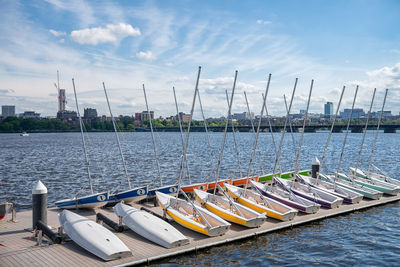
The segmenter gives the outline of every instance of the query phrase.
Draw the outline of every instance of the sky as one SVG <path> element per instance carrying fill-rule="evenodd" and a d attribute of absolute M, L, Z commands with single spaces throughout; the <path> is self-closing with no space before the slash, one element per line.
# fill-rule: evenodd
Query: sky
<path fill-rule="evenodd" d="M 60 73 L 60 87 L 67 90 L 67 110 L 76 110 L 72 84 L 74 78 L 80 108 L 96 108 L 99 115 L 109 115 L 102 85 L 106 86 L 113 114 L 131 115 L 146 109 L 143 91 L 143 83 L 146 89 L 149 107 L 156 115 L 166 117 L 176 114 L 172 87 L 175 87 L 180 111 L 189 114 L 199 65 L 201 69 L 199 88 L 206 117 L 221 117 L 227 114 L 226 90 L 231 93 L 235 71 L 238 73 L 232 112 L 237 113 L 247 111 L 244 92 L 247 94 L 251 111 L 260 114 L 268 73 L 272 74 L 267 103 L 269 114 L 281 115 L 285 113 L 283 94 L 290 100 L 296 77 L 298 80 L 293 105 L 292 114 L 306 108 L 311 79 L 315 79 L 309 111 L 313 113 L 323 113 L 323 105 L 328 101 L 333 102 L 336 109 L 342 87 L 347 86 L 341 108 L 351 108 L 356 85 L 360 87 L 355 106 L 367 110 L 370 104 L 373 88 L 378 88 L 373 110 L 380 110 L 385 89 L 389 88 L 386 109 L 398 116 L 400 108 L 400 0 L 295 1 L 183 1 L 116 1 L 54 0 L 38 1 L 0 0 L 0 105 L 15 105 L 17 114 L 31 109 L 45 116 L 55 116 L 57 111 L 57 69 Z M 200 118 L 198 102 L 193 116 Z"/>

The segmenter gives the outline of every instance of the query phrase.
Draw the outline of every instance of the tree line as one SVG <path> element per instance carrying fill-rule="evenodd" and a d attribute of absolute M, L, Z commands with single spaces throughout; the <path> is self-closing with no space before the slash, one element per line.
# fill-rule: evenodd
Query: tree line
<path fill-rule="evenodd" d="M 0 133 L 13 133 L 25 131 L 30 132 L 65 132 L 80 131 L 78 121 L 65 122 L 55 119 L 40 119 L 28 118 L 8 117 L 0 122 Z M 120 118 L 116 122 L 116 124 L 118 131 L 134 131 L 145 128 L 148 129 L 150 126 L 149 120 L 145 120 L 139 125 L 135 125 L 134 120 L 130 118 Z M 84 124 L 85 131 L 92 132 L 105 132 L 114 130 L 112 122 L 108 120 L 107 121 L 93 120 Z M 175 121 L 152 119 L 152 124 L 154 129 L 161 129 L 167 127 L 179 127 L 179 122 Z M 206 122 L 209 127 L 225 126 L 225 122 L 220 120 L 216 121 L 211 120 Z M 240 121 L 238 122 L 234 122 L 235 126 L 250 126 L 250 121 Z M 204 126 L 204 122 L 194 120 L 191 124 L 192 127 L 199 127 Z M 325 125 L 329 126 L 330 122 L 311 122 L 306 125 Z M 400 124 L 400 119 L 395 120 L 381 122 L 384 124 Z M 356 124 L 363 125 L 365 122 L 359 119 L 351 120 L 351 124 Z M 348 122 L 344 120 L 335 122 L 338 125 L 342 125 Z M 284 122 L 274 122 L 273 125 L 278 126 L 282 126 Z M 187 122 L 183 122 L 182 126 L 187 129 L 188 123 Z M 297 121 L 292 125 L 302 125 L 302 122 Z M 377 121 L 370 121 L 369 125 L 377 124 Z"/>

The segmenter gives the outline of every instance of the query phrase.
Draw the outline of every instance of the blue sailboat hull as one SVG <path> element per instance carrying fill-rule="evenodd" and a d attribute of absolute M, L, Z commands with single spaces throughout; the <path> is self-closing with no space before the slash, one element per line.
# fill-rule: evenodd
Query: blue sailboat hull
<path fill-rule="evenodd" d="M 100 207 L 106 205 L 109 198 L 109 193 L 107 192 L 101 192 L 103 193 L 99 193 L 86 196 L 79 197 L 71 199 L 66 199 L 58 201 L 55 204 L 58 208 L 67 209 L 81 208 L 88 209 L 92 209 Z"/>
<path fill-rule="evenodd" d="M 115 203 L 117 202 L 124 201 L 124 203 L 130 203 L 137 202 L 141 200 L 146 198 L 148 193 L 148 186 L 142 186 L 144 187 L 139 187 L 130 189 L 122 192 L 118 192 L 114 194 L 111 194 L 109 198 L 109 204 Z"/>
<path fill-rule="evenodd" d="M 178 185 L 167 185 L 169 186 L 165 186 L 149 190 L 148 195 L 150 197 L 155 197 L 155 192 L 157 191 L 166 194 L 176 194 L 176 193 L 178 189 Z"/>

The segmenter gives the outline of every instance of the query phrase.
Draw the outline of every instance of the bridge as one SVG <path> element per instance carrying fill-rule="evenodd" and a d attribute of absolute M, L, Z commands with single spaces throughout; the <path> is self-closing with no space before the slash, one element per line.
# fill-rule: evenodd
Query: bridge
<path fill-rule="evenodd" d="M 319 124 L 317 125 L 309 125 L 305 127 L 305 132 L 309 132 L 314 133 L 318 131 L 325 130 L 330 130 L 331 125 L 327 124 Z M 383 133 L 396 133 L 396 130 L 400 129 L 400 124 L 381 124 L 379 128 L 385 132 Z M 361 124 L 350 124 L 349 129 L 354 133 L 361 133 L 364 131 L 365 125 Z M 179 132 L 181 128 L 177 127 L 158 127 L 156 131 L 163 132 Z M 251 132 L 253 127 L 249 126 L 235 126 L 235 130 L 241 132 Z M 211 132 L 223 132 L 225 128 L 224 126 L 209 126 L 208 129 Z M 335 125 L 333 131 L 337 133 L 345 131 L 347 126 L 346 123 L 342 125 Z M 204 126 L 191 126 L 191 132 L 205 132 Z M 281 132 L 285 126 L 282 125 L 272 125 L 272 132 Z M 268 132 L 270 128 L 268 125 L 260 125 L 260 131 Z M 293 132 L 299 132 L 300 129 L 302 129 L 302 125 L 292 125 Z M 376 130 L 377 126 L 376 124 L 368 125 L 367 130 Z M 286 131 L 290 132 L 290 128 L 288 125 Z M 228 131 L 231 132 L 232 128 L 228 126 Z M 143 130 L 149 130 L 141 128 Z"/>

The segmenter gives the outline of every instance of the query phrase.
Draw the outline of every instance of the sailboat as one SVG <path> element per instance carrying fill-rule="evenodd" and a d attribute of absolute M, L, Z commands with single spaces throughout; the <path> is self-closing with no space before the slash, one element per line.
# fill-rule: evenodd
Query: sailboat
<path fill-rule="evenodd" d="M 356 191 L 345 188 L 338 185 L 333 182 L 328 178 L 322 174 L 320 174 L 320 176 L 325 178 L 326 181 L 325 181 L 321 179 L 317 179 L 310 176 L 300 175 L 299 173 L 298 177 L 300 181 L 308 185 L 330 193 L 339 197 L 343 199 L 343 202 L 354 204 L 358 203 L 362 200 L 363 196 L 362 194 L 356 192 Z"/>
<path fill-rule="evenodd" d="M 67 209 L 80 208 L 95 209 L 93 208 L 101 207 L 107 204 L 109 196 L 109 191 L 98 193 L 94 193 L 93 186 L 92 186 L 90 169 L 89 160 L 86 147 L 85 138 L 83 132 L 83 125 L 79 110 L 74 80 L 73 78 L 72 81 L 74 92 L 77 111 L 79 122 L 82 141 L 83 148 L 84 152 L 88 178 L 91 194 L 89 195 L 79 196 L 81 190 L 79 190 L 77 194 L 72 198 L 60 200 L 55 202 L 55 205 L 59 208 Z"/>
<path fill-rule="evenodd" d="M 342 173 L 338 172 L 336 174 L 338 178 L 344 180 L 351 181 L 364 187 L 370 188 L 377 191 L 390 195 L 397 195 L 400 191 L 400 187 L 396 185 L 390 184 L 386 182 L 377 180 L 373 180 L 368 177 L 364 178 L 354 175 L 349 175 Z"/>
<path fill-rule="evenodd" d="M 376 182 L 358 177 L 359 176 L 347 175 L 340 172 L 340 166 L 344 149 L 346 143 L 347 137 L 349 131 L 349 127 L 356 99 L 358 90 L 359 87 L 357 85 L 350 114 L 347 124 L 346 132 L 342 147 L 342 152 L 339 161 L 337 170 L 335 173 L 335 179 L 338 180 L 338 179 L 360 185 L 360 186 L 369 188 L 373 190 L 392 195 L 397 195 L 400 191 L 400 187 L 393 186 L 384 182 Z M 359 159 L 361 153 L 362 143 L 359 154 Z"/>
<path fill-rule="evenodd" d="M 160 218 L 153 215 L 147 212 L 124 204 L 121 202 L 114 206 L 114 211 L 118 217 L 122 219 L 122 222 L 128 226 L 131 230 L 149 240 L 164 247 L 168 248 L 172 248 L 188 244 L 189 240 L 180 232 L 174 227 L 165 221 Z"/>
<path fill-rule="evenodd" d="M 365 171 L 358 169 L 357 169 L 350 167 L 350 173 L 354 175 L 358 176 L 362 178 L 368 178 L 374 180 L 376 180 L 386 182 L 395 185 L 400 186 L 400 180 L 399 180 L 392 178 L 377 167 L 373 165 L 373 167 L 380 173 L 376 173 L 371 171 Z"/>
<path fill-rule="evenodd" d="M 277 201 L 267 197 L 263 196 L 255 191 L 249 190 L 247 188 L 249 181 L 257 181 L 259 177 L 250 177 L 251 169 L 255 152 L 258 147 L 258 138 L 260 130 L 261 123 L 261 119 L 265 108 L 266 98 L 269 88 L 271 78 L 271 74 L 269 74 L 268 80 L 265 93 L 263 96 L 263 103 L 260 117 L 258 122 L 257 131 L 255 130 L 254 125 L 251 118 L 252 129 L 255 135 L 254 142 L 250 159 L 249 166 L 247 173 L 246 178 L 241 178 L 241 183 L 236 183 L 237 179 L 233 180 L 233 185 L 225 184 L 224 190 L 237 202 L 260 213 L 264 213 L 268 216 L 280 220 L 285 221 L 293 219 L 297 214 L 297 210 L 291 208 Z M 250 111 L 248 103 L 246 93 L 245 95 L 246 103 L 250 114 Z M 238 185 L 243 184 L 245 188 L 241 188 L 237 186 L 233 186 L 236 184 Z M 263 170 L 262 163 L 260 161 L 260 165 L 262 172 Z M 261 154 L 260 157 L 261 160 Z"/>
<path fill-rule="evenodd" d="M 191 109 L 187 132 L 184 144 L 183 152 L 179 169 L 178 190 L 175 196 L 165 194 L 159 191 L 155 191 L 157 201 L 166 214 L 168 214 L 171 218 L 184 227 L 197 232 L 210 236 L 216 236 L 225 234 L 230 229 L 230 224 L 216 215 L 203 208 L 198 206 L 192 202 L 186 194 L 181 188 L 181 183 L 188 145 L 191 125 L 198 90 L 198 86 L 200 77 L 201 67 L 199 67 L 192 104 Z M 180 192 L 187 200 L 177 198 Z"/>
<path fill-rule="evenodd" d="M 308 117 L 308 113 L 314 81 L 312 79 L 309 93 L 305 115 L 303 122 L 302 132 L 300 137 L 299 146 L 298 150 L 296 154 L 295 173 L 295 180 L 286 180 L 279 178 L 275 178 L 280 181 L 278 185 L 288 188 L 295 194 L 309 200 L 317 203 L 324 207 L 329 208 L 336 208 L 340 206 L 343 202 L 342 198 L 330 193 L 325 191 L 301 182 L 301 177 L 297 174 L 303 139 L 305 130 L 305 125 Z M 290 115 L 289 117 L 289 123 L 291 130 L 292 137 L 294 148 L 296 147 L 290 120 Z M 285 99 L 285 106 L 286 104 L 286 97 Z"/>
<path fill-rule="evenodd" d="M 237 78 L 238 70 L 235 74 L 231 96 L 230 101 L 228 101 L 228 114 L 225 121 L 225 127 L 221 150 L 220 150 L 217 168 L 213 194 L 195 189 L 194 192 L 196 199 L 207 209 L 222 218 L 228 221 L 248 227 L 258 227 L 267 220 L 265 214 L 261 214 L 247 207 L 233 201 L 224 191 L 220 185 L 218 179 L 222 158 L 224 150 L 228 126 L 230 118 Z M 224 196 L 215 195 L 217 187 Z"/>
<path fill-rule="evenodd" d="M 142 86 L 144 95 L 149 123 L 151 131 L 152 143 L 153 141 L 154 156 L 156 161 L 158 177 L 160 185 L 159 187 L 151 189 L 148 190 L 147 197 L 150 198 L 154 198 L 155 196 L 156 191 L 158 191 L 167 194 L 174 194 L 178 192 L 178 185 L 163 185 L 163 181 L 162 179 L 160 166 L 159 162 L 158 153 L 157 147 L 154 135 L 154 132 L 150 110 L 148 104 L 145 86 L 143 83 Z M 153 184 L 157 177 L 156 176 L 150 184 Z"/>
<path fill-rule="evenodd" d="M 305 213 L 310 214 L 315 213 L 319 210 L 321 206 L 319 204 L 296 195 L 289 189 L 285 188 L 280 188 L 276 186 L 270 186 L 258 182 L 250 181 L 251 187 L 262 195 L 275 200 L 299 211 Z"/>
<path fill-rule="evenodd" d="M 314 213 L 318 211 L 320 207 L 320 205 L 303 197 L 297 195 L 276 176 L 274 175 L 272 179 L 274 183 L 269 186 L 258 182 L 250 181 L 252 187 L 257 191 L 264 196 L 274 199 L 286 205 L 305 213 Z M 276 152 L 275 165 L 274 163 L 273 173 L 275 173 L 279 160 L 285 134 L 295 93 L 297 85 L 298 79 L 296 78 L 293 90 L 289 107 L 287 110 L 286 117 L 278 151 L 276 151 L 276 147 L 274 146 Z M 264 95 L 264 106 L 266 101 L 266 95 Z"/>
<path fill-rule="evenodd" d="M 162 209 L 175 221 L 184 227 L 208 236 L 219 236 L 224 234 L 230 229 L 230 224 L 221 218 L 206 209 L 184 200 L 156 191 L 157 200 Z"/>
<path fill-rule="evenodd" d="M 361 144 L 357 163 L 355 168 L 350 167 L 350 176 L 358 182 L 362 182 L 361 183 L 390 195 L 396 195 L 399 193 L 400 185 L 400 181 L 391 179 L 386 175 L 377 174 L 369 171 L 372 165 L 372 161 L 375 150 L 376 143 L 382 118 L 384 108 L 388 91 L 388 89 L 386 89 L 378 124 L 375 134 L 374 142 L 369 160 L 368 170 L 367 174 L 359 169 L 359 164 L 367 128 L 370 115 L 375 94 L 376 89 L 375 87 L 373 97 L 371 103 L 370 111 L 369 111 L 364 130 L 363 137 Z M 380 173 L 384 173 L 380 169 L 374 166 Z"/>
<path fill-rule="evenodd" d="M 103 260 L 108 261 L 130 256 L 133 254 L 128 247 L 112 232 L 103 226 L 87 218 L 67 210 L 64 210 L 59 213 L 59 222 L 66 234 L 76 243 L 80 246 Z"/>
<path fill-rule="evenodd" d="M 283 221 L 288 221 L 293 219 L 297 215 L 298 211 L 292 208 L 273 199 L 264 196 L 252 190 L 247 190 L 233 185 L 225 184 L 225 189 L 229 195 L 239 203 L 254 210 L 259 213 L 265 213 L 269 217 Z"/>
<path fill-rule="evenodd" d="M 114 204 L 120 201 L 125 201 L 123 202 L 127 204 L 137 202 L 147 197 L 148 187 L 147 185 L 139 187 L 133 188 L 132 189 L 130 179 L 129 177 L 125 160 L 123 152 L 121 146 L 116 126 L 114 117 L 112 113 L 106 89 L 104 82 L 103 83 L 103 87 L 108 107 L 112 121 L 113 126 L 115 135 L 119 150 L 125 173 L 126 178 L 130 189 L 124 190 L 119 191 L 119 185 L 114 192 L 109 195 L 109 200 L 108 204 Z"/>

